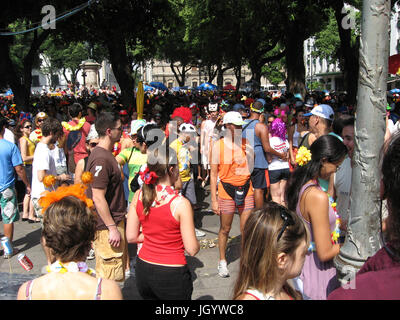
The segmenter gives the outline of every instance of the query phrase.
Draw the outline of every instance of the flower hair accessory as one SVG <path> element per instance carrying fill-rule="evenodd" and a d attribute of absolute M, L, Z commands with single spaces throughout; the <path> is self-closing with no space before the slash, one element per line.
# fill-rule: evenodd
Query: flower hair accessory
<path fill-rule="evenodd" d="M 83 183 L 87 185 L 88 184 L 92 183 L 93 181 L 93 176 L 91 172 L 87 171 L 86 171 L 82 173 L 82 175 L 81 179 Z"/>
<path fill-rule="evenodd" d="M 46 188 L 50 188 L 54 186 L 56 182 L 56 177 L 53 175 L 46 175 L 43 179 L 43 184 Z"/>
<path fill-rule="evenodd" d="M 39 200 L 39 204 L 42 208 L 42 212 L 45 212 L 48 207 L 52 204 L 59 201 L 64 198 L 68 196 L 73 196 L 85 203 L 88 208 L 94 208 L 94 202 L 86 196 L 85 191 L 88 188 L 82 184 L 75 184 L 68 186 L 61 186 L 57 188 L 57 190 L 51 192 L 47 191 L 44 192 Z"/>
<path fill-rule="evenodd" d="M 154 184 L 159 177 L 158 176 L 154 171 L 150 171 L 148 167 L 145 167 L 147 168 L 143 171 L 139 173 L 140 177 L 142 180 L 146 185 L 153 184 Z"/>
<path fill-rule="evenodd" d="M 305 146 L 301 146 L 298 150 L 296 157 L 296 162 L 299 166 L 303 166 L 308 163 L 311 159 L 311 155 L 312 157 L 310 150 L 308 150 Z"/>

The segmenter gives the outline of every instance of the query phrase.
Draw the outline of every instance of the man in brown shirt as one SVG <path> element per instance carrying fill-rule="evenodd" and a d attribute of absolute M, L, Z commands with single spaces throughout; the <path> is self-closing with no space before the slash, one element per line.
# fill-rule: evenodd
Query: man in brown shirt
<path fill-rule="evenodd" d="M 124 272 L 127 256 L 125 232 L 125 217 L 127 210 L 123 187 L 123 182 L 118 163 L 112 153 L 114 144 L 120 140 L 122 132 L 122 125 L 117 115 L 107 112 L 99 114 L 96 120 L 95 127 L 99 135 L 99 143 L 90 154 L 87 165 L 88 170 L 93 174 L 93 181 L 89 186 L 86 194 L 93 199 L 97 215 L 97 225 L 96 238 L 94 245 L 96 260 L 96 276 L 121 282 L 125 279 Z"/>

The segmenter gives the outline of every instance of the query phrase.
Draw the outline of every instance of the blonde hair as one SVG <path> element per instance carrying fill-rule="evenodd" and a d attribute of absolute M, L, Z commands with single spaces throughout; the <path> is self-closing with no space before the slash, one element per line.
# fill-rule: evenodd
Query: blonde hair
<path fill-rule="evenodd" d="M 235 284 L 233 298 L 237 298 L 251 288 L 256 289 L 265 294 L 269 292 L 273 289 L 280 272 L 277 263 L 277 255 L 282 252 L 290 256 L 294 255 L 295 251 L 303 241 L 308 241 L 308 235 L 306 227 L 300 218 L 284 207 L 274 202 L 269 202 L 261 209 L 253 211 L 246 222 L 243 233 L 239 275 Z M 284 226 L 284 221 L 281 214 L 291 217 L 294 223 L 286 226 L 278 242 L 278 236 Z M 301 299 L 301 295 L 286 283 L 285 288 L 289 295 L 296 299 Z"/>

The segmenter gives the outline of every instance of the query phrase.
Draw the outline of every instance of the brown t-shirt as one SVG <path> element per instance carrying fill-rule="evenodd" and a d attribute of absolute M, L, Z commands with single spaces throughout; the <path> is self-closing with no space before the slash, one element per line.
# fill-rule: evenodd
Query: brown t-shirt
<path fill-rule="evenodd" d="M 89 186 L 87 190 L 87 196 L 92 198 L 92 188 L 101 189 L 106 189 L 105 197 L 108 204 L 110 212 L 116 224 L 117 224 L 125 218 L 127 207 L 124 192 L 120 168 L 115 158 L 111 152 L 101 147 L 98 146 L 94 148 L 89 157 L 87 165 L 87 170 L 91 172 L 93 176 L 93 181 Z M 97 215 L 97 230 L 103 230 L 107 228 L 99 215 Z"/>

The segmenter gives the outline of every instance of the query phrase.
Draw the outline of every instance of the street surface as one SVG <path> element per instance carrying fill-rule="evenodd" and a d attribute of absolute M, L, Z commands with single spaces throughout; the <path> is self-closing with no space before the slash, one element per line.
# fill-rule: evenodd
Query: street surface
<path fill-rule="evenodd" d="M 199 253 L 194 257 L 187 257 L 188 265 L 192 272 L 194 289 L 192 296 L 192 300 L 227 300 L 231 298 L 239 266 L 240 237 L 239 216 L 235 214 L 230 235 L 230 239 L 227 250 L 228 268 L 230 272 L 230 278 L 222 278 L 218 275 L 217 266 L 219 257 L 217 240 L 219 227 L 219 217 L 208 211 L 210 206 L 209 185 L 205 191 L 197 190 L 198 200 L 202 205 L 202 210 L 196 213 L 196 226 L 206 233 L 205 237 L 199 238 L 201 247 Z M 41 228 L 40 223 L 30 224 L 21 220 L 15 223 L 14 239 L 13 244 L 30 258 L 34 266 L 32 270 L 28 272 L 24 270 L 17 260 L 17 255 L 8 260 L 0 256 L 0 300 L 12 300 L 16 298 L 19 287 L 24 282 L 37 277 L 41 275 L 42 268 L 46 265 L 46 259 L 40 243 Z M 141 300 L 135 284 L 134 268 L 131 263 L 131 277 L 126 280 L 122 288 L 123 295 L 125 300 Z M 131 262 L 136 250 L 136 244 L 129 244 Z M 95 259 L 87 261 L 89 267 L 95 268 Z"/>

